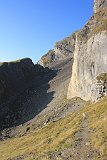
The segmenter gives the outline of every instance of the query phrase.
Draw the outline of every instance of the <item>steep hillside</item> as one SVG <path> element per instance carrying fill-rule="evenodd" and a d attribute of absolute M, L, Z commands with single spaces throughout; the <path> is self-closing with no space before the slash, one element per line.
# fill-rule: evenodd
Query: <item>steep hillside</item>
<path fill-rule="evenodd" d="M 33 159 L 38 160 L 54 160 L 58 159 L 63 160 L 67 159 L 70 160 L 80 160 L 80 156 L 82 160 L 106 160 L 107 156 L 107 134 L 106 136 L 107 130 L 107 99 L 105 99 L 100 102 L 93 105 L 88 105 L 78 111 L 74 112 L 62 119 L 52 122 L 51 122 L 40 129 L 36 130 L 33 129 L 30 133 L 21 137 L 13 138 L 0 143 L 0 160 L 33 160 Z"/>
<path fill-rule="evenodd" d="M 77 102 L 72 102 L 73 108 L 69 104 L 65 103 L 67 102 L 66 98 L 68 87 L 69 81 L 70 83 L 71 68 L 73 60 L 72 58 L 68 58 L 63 60 L 56 64 L 55 69 L 47 71 L 46 73 L 47 69 L 45 69 L 45 73 L 39 74 L 38 76 L 34 76 L 33 79 L 30 80 L 28 85 L 27 85 L 26 89 L 22 90 L 21 89 L 21 93 L 17 95 L 14 101 L 10 101 L 10 103 L 5 103 L 5 105 L 4 109 L 8 108 L 8 111 L 4 113 L 1 117 L 0 122 L 1 120 L 0 127 L 2 129 L 0 137 L 2 139 L 6 139 L 10 137 L 26 134 L 27 128 L 28 128 L 33 125 L 35 129 L 36 128 L 41 127 L 46 123 L 46 124 L 52 121 L 55 121 L 60 118 L 63 117 L 73 110 L 77 108 L 77 109 L 83 105 L 83 101 Z"/>
<path fill-rule="evenodd" d="M 101 98 L 102 98 L 102 96 L 107 94 L 107 82 L 100 79 L 100 81 L 97 81 L 97 77 L 101 75 L 99 74 L 105 73 L 106 75 L 107 71 L 107 4 L 107 0 L 100 4 L 103 1 L 98 1 L 96 0 L 95 3 L 95 12 L 93 16 L 92 17 L 83 28 L 83 29 L 79 31 L 76 35 L 76 41 L 74 55 L 74 60 L 72 72 L 72 77 L 69 85 L 68 94 L 68 99 L 69 99 L 76 96 L 83 98 L 85 100 L 89 100 L 96 101 Z"/>
<path fill-rule="evenodd" d="M 0 63 L 0 122 L 1 120 L 0 126 L 0 130 L 8 126 L 9 128 L 10 118 L 12 122 L 13 120 L 14 122 L 14 117 L 12 117 L 12 113 L 15 113 L 17 116 L 18 118 L 17 107 L 15 105 L 15 103 L 20 95 L 23 95 L 23 92 L 29 88 L 31 83 L 33 79 L 36 79 L 38 82 L 38 78 L 40 75 L 44 75 L 47 74 L 50 70 L 46 68 L 45 69 L 41 66 L 37 64 L 38 65 L 34 65 L 31 59 L 27 58 L 19 60 L 17 60 L 17 61 Z M 37 84 L 39 83 L 37 82 L 36 82 Z M 21 108 L 21 106 L 18 107 Z"/>
<path fill-rule="evenodd" d="M 56 43 L 53 50 L 50 50 L 46 55 L 42 56 L 42 57 L 38 63 L 39 64 L 45 67 L 47 67 L 51 68 L 55 65 L 57 64 L 55 63 L 60 63 L 60 61 L 65 59 L 68 58 L 73 57 L 73 53 L 75 48 L 75 42 L 76 38 L 75 34 L 76 32 L 73 33 L 73 34 L 67 37 L 61 41 L 57 42 Z"/>

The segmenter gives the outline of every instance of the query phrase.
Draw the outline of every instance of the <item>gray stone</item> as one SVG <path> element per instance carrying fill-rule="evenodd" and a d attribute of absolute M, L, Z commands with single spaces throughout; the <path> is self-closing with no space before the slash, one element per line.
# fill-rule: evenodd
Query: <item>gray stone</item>
<path fill-rule="evenodd" d="M 96 13 L 101 9 L 105 7 L 107 7 L 107 0 L 95 0 L 94 3 L 94 13 Z"/>
<path fill-rule="evenodd" d="M 60 62 L 59 61 L 63 60 L 68 57 L 73 57 L 73 53 L 75 48 L 75 39 L 76 41 L 75 31 L 74 33 L 61 41 L 57 42 L 56 43 L 53 50 L 49 50 L 48 53 L 43 56 L 42 57 L 38 62 L 38 64 L 42 65 L 44 67 L 48 67 L 50 68 L 56 64 Z"/>

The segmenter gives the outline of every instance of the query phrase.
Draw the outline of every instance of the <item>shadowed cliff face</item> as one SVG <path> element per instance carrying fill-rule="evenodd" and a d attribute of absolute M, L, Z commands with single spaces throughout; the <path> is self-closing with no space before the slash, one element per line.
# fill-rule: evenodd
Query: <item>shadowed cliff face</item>
<path fill-rule="evenodd" d="M 31 88 L 33 82 L 34 85 L 33 86 L 34 88 L 41 84 L 42 83 L 47 83 L 54 75 L 53 71 L 52 73 L 53 74 L 46 78 L 44 77 L 51 71 L 47 68 L 44 68 L 41 66 L 37 64 L 38 65 L 34 65 L 31 59 L 27 58 L 25 59 L 24 59 L 12 62 L 5 62 L 0 64 L 0 119 L 1 123 L 0 124 L 0 128 L 8 127 L 9 125 L 13 126 L 12 122 L 15 122 L 16 124 L 17 119 L 21 117 L 20 116 L 19 112 L 21 112 L 23 108 L 20 107 L 22 107 L 22 103 L 24 103 L 25 96 L 27 96 L 30 94 L 28 88 Z M 46 93 L 47 88 L 48 88 L 48 83 L 47 86 L 44 92 Z M 34 112 L 32 111 L 32 114 L 37 114 Z"/>
<path fill-rule="evenodd" d="M 25 86 L 26 83 L 33 77 L 34 73 L 34 65 L 30 59 L 22 59 L 24 60 L 20 60 L 15 62 L 9 62 L 11 63 L 5 62 L 0 64 L 0 97 L 1 97 L 0 101 L 3 102 L 5 100 L 6 102 L 6 99 L 10 98 L 10 96 L 14 95 L 14 93 L 22 88 L 23 88 L 23 84 Z"/>
<path fill-rule="evenodd" d="M 0 63 L 0 98 L 0 102 L 4 102 L 13 96 L 23 88 L 27 85 L 32 78 L 41 74 L 48 71 L 48 69 L 44 69 L 42 66 L 38 65 L 34 65 L 31 59 L 27 58 L 26 59 L 18 60 L 19 61 L 8 62 Z"/>
<path fill-rule="evenodd" d="M 78 103 L 72 104 L 75 107 L 66 106 L 66 98 L 68 86 L 70 79 L 71 72 L 71 68 L 73 60 L 74 59 L 70 58 L 65 60 L 64 60 L 59 63 L 56 64 L 52 70 L 47 69 L 40 66 L 39 65 L 39 70 L 38 75 L 34 76 L 30 79 L 25 88 L 20 90 L 20 92 L 18 91 L 14 94 L 14 98 L 9 99 L 9 101 L 5 101 L 5 103 L 0 103 L 0 106 L 4 112 L 2 110 L 2 114 L 0 114 L 0 128 L 1 132 L 0 139 L 4 139 L 25 133 L 29 125 L 34 127 L 35 128 L 40 128 L 46 124 L 51 121 L 56 121 L 56 119 L 59 119 L 69 113 L 69 111 L 76 107 L 77 105 L 77 109 L 79 107 Z"/>
<path fill-rule="evenodd" d="M 47 93 L 47 91 L 49 88 L 49 83 L 48 85 L 49 80 L 51 80 L 56 74 L 57 73 L 52 71 L 47 73 L 46 73 L 33 78 L 29 83 L 26 88 L 19 93 L 19 94 L 14 95 L 14 99 L 13 99 L 6 103 L 5 101 L 4 111 L 0 116 L 0 127 L 3 131 L 3 129 L 17 126 L 29 121 L 30 120 L 34 118 L 40 112 L 52 101 L 54 93 L 54 91 Z"/>

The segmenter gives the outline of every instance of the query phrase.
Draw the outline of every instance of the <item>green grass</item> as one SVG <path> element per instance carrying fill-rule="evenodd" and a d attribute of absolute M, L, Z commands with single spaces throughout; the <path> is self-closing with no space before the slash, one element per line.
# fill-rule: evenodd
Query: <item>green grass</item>
<path fill-rule="evenodd" d="M 99 157 L 95 157 L 96 160 L 101 160 L 105 158 L 106 157 L 107 159 L 107 98 L 104 98 L 103 100 L 95 104 L 90 105 L 90 104 L 76 112 L 71 114 L 68 116 L 55 122 L 51 122 L 46 126 L 33 132 L 21 137 L 13 138 L 7 140 L 2 142 L 0 142 L 0 160 L 6 160 L 9 158 L 19 157 L 23 156 L 25 160 L 31 160 L 35 159 L 42 160 L 48 160 L 49 158 L 50 153 L 62 150 L 66 148 L 72 147 L 75 142 L 75 134 L 79 131 L 81 126 L 83 112 L 84 114 L 85 112 L 87 116 L 89 121 L 89 128 L 93 131 L 90 138 L 91 138 L 94 149 L 95 148 L 100 152 L 100 156 Z"/>

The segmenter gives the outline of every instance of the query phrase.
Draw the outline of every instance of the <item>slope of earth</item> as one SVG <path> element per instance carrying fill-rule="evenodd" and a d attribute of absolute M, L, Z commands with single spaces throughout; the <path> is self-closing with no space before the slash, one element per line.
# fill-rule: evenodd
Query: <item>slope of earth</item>
<path fill-rule="evenodd" d="M 11 104 L 9 112 L 5 114 L 3 118 L 0 119 L 1 130 L 0 139 L 3 140 L 13 137 L 16 137 L 21 136 L 27 134 L 32 131 L 42 127 L 53 121 L 55 122 L 56 121 L 64 117 L 73 111 L 78 109 L 82 106 L 83 106 L 84 102 L 80 99 L 77 100 L 75 99 L 68 101 L 66 98 L 68 86 L 70 79 L 71 72 L 71 68 L 73 60 L 72 58 L 65 58 L 67 59 L 61 61 L 54 66 L 53 65 L 53 69 L 35 78 L 30 82 L 28 87 L 19 95 L 15 101 Z"/>
<path fill-rule="evenodd" d="M 5 141 L 1 141 L 0 144 L 0 159 L 3 160 L 34 160 L 32 159 L 39 160 L 93 160 L 106 160 L 107 158 L 107 103 L 107 98 L 106 98 L 101 101 L 95 104 L 88 104 L 84 107 L 70 114 L 63 118 L 53 122 L 51 122 L 45 126 L 39 129 L 22 136 L 9 139 Z"/>
<path fill-rule="evenodd" d="M 34 65 L 31 59 L 27 58 L 23 59 L 22 59 L 15 61 L 10 62 L 6 62 L 0 63 L 0 122 L 1 120 L 0 126 L 0 130 L 6 127 L 9 127 L 9 124 L 7 123 L 6 125 L 6 121 L 8 122 L 11 114 L 9 114 L 10 110 L 12 114 L 12 112 L 16 112 L 16 114 L 18 114 L 16 110 L 16 109 L 15 105 L 13 105 L 17 99 L 28 87 L 34 78 L 35 79 L 36 79 L 35 83 L 38 84 L 38 78 L 42 75 L 46 75 L 50 70 L 46 68 L 46 69 L 39 65 L 38 64 Z M 5 120 L 5 125 L 1 122 Z"/>

